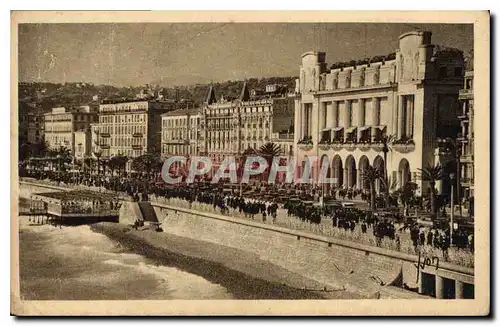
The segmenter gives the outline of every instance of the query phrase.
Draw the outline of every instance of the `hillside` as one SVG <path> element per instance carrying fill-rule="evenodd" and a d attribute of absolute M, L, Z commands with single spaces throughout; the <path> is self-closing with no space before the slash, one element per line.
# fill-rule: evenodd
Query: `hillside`
<path fill-rule="evenodd" d="M 28 103 L 41 108 L 46 111 L 53 107 L 61 106 L 82 105 L 93 102 L 93 96 L 98 95 L 100 100 L 107 99 L 133 98 L 142 90 L 146 92 L 156 93 L 162 90 L 164 97 L 174 99 L 182 99 L 191 100 L 198 106 L 205 100 L 210 84 L 197 84 L 188 86 L 170 87 L 162 87 L 159 85 L 147 85 L 132 87 L 118 87 L 107 85 L 96 85 L 89 83 L 67 83 L 63 84 L 55 83 L 43 83 L 35 82 L 33 83 L 19 83 L 19 103 Z M 294 90 L 295 80 L 296 77 L 273 77 L 269 78 L 251 78 L 247 80 L 249 89 L 265 90 L 266 85 L 273 84 L 280 84 L 290 90 Z M 218 99 L 222 96 L 227 98 L 238 97 L 241 91 L 244 81 L 242 80 L 213 83 Z"/>

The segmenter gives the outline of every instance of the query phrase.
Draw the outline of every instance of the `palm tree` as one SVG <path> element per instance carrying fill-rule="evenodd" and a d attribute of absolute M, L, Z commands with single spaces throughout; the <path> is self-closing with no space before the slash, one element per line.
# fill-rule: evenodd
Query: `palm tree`
<path fill-rule="evenodd" d="M 400 200 L 403 205 L 404 210 L 406 216 L 410 206 L 414 205 L 416 199 L 415 196 L 415 192 L 417 188 L 418 187 L 416 183 L 412 182 L 406 182 L 403 187 L 400 188 L 395 192 L 394 193 L 399 200 Z"/>
<path fill-rule="evenodd" d="M 274 143 L 268 142 L 260 147 L 258 153 L 258 154 L 262 156 L 266 159 L 268 166 L 267 171 L 270 171 L 272 165 L 274 161 L 274 157 L 279 156 L 280 156 L 281 152 L 281 147 L 278 145 Z"/>
<path fill-rule="evenodd" d="M 381 180 L 382 186 L 384 190 L 384 200 L 386 201 L 387 207 L 391 206 L 393 203 L 395 207 L 396 205 L 397 207 L 397 193 L 395 196 L 394 194 L 398 189 L 398 182 L 396 178 L 392 178 L 391 176 L 388 176 L 387 179 L 383 176 Z M 389 193 L 388 197 L 386 198 L 385 199 L 386 194 L 385 189 L 387 189 Z"/>
<path fill-rule="evenodd" d="M 100 161 L 102 160 L 100 160 L 102 156 L 102 152 L 100 151 L 97 151 L 93 152 L 93 155 L 96 160 L 97 166 L 97 174 L 101 173 L 100 172 Z"/>
<path fill-rule="evenodd" d="M 92 168 L 92 165 L 93 161 L 92 157 L 86 156 L 83 160 L 83 165 L 86 172 L 88 168 L 89 172 Z"/>
<path fill-rule="evenodd" d="M 363 181 L 369 185 L 370 191 L 370 206 L 373 213 L 376 209 L 375 200 L 376 195 L 375 188 L 375 184 L 377 180 L 382 180 L 384 177 L 383 172 L 378 169 L 377 169 L 372 166 L 367 166 L 367 168 L 363 170 L 362 177 Z"/>
<path fill-rule="evenodd" d="M 386 186 L 389 184 L 387 166 L 387 160 L 388 152 L 392 151 L 392 145 L 396 137 L 395 136 L 391 134 L 391 135 L 384 134 L 381 139 L 381 142 L 383 146 L 382 151 L 383 151 L 384 161 L 384 174 L 383 178 L 384 182 L 384 188 L 386 204 L 387 204 L 389 196 L 389 187 Z"/>
<path fill-rule="evenodd" d="M 429 182 L 430 192 L 431 213 L 433 218 L 435 218 L 437 212 L 436 197 L 437 195 L 435 186 L 437 181 L 444 179 L 445 175 L 443 167 L 439 163 L 436 165 L 429 165 L 419 170 L 421 175 L 421 180 Z"/>

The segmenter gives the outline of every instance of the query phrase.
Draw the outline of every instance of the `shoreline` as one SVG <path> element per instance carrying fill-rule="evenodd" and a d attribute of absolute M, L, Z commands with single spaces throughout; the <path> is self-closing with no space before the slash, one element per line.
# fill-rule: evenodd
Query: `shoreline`
<path fill-rule="evenodd" d="M 162 232 L 156 232 L 147 230 L 137 231 L 126 225 L 104 222 L 89 225 L 92 231 L 103 234 L 135 253 L 145 256 L 159 264 L 177 268 L 183 271 L 200 276 L 213 283 L 221 285 L 233 294 L 236 299 L 251 299 L 255 300 L 278 299 L 354 299 L 362 298 L 359 294 L 348 292 L 343 289 L 335 289 L 287 270 L 270 262 L 262 260 L 257 255 L 240 250 L 203 241 L 199 241 Z"/>

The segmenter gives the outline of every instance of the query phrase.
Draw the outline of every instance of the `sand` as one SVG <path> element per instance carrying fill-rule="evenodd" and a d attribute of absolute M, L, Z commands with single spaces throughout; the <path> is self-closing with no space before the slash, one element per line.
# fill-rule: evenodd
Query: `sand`
<path fill-rule="evenodd" d="M 254 254 L 249 252 L 216 244 L 149 230 L 135 230 L 129 226 L 121 224 L 103 222 L 91 225 L 92 231 L 104 234 L 135 253 L 143 255 L 158 262 L 158 264 L 171 266 L 202 277 L 213 283 L 220 284 L 229 290 L 236 299 L 356 299 L 361 297 L 356 294 L 347 292 L 343 289 L 335 289 L 287 270 L 268 261 L 264 261 Z"/>

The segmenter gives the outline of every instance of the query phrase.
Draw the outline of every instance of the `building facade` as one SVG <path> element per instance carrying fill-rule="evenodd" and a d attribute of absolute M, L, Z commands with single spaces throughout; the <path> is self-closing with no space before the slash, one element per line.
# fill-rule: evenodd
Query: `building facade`
<path fill-rule="evenodd" d="M 461 143 L 461 153 L 460 162 L 461 178 L 460 178 L 462 190 L 461 192 L 464 198 L 474 197 L 474 92 L 473 79 L 474 81 L 473 58 L 470 58 L 467 63 L 463 88 L 460 92 L 459 98 L 461 102 L 461 112 L 458 118 L 460 119 L 461 125 L 461 134 L 459 140 Z"/>
<path fill-rule="evenodd" d="M 92 151 L 91 128 L 86 129 L 88 130 L 83 130 L 74 132 L 74 156 L 76 160 L 82 160 L 87 157 L 91 157 Z"/>
<path fill-rule="evenodd" d="M 32 144 L 36 144 L 44 139 L 44 115 L 41 109 L 29 104 L 25 103 L 20 103 L 18 113 L 18 122 L 19 130 L 18 138 L 21 143 Z"/>
<path fill-rule="evenodd" d="M 394 135 L 392 150 L 387 153 L 387 169 L 389 179 L 397 181 L 399 188 L 410 180 L 419 184 L 419 192 L 427 188 L 417 177 L 418 169 L 434 162 L 434 150 L 439 137 L 456 137 L 459 124 L 456 114 L 458 107 L 458 93 L 463 81 L 464 60 L 461 52 L 453 49 L 441 49 L 431 44 L 431 32 L 411 32 L 399 36 L 399 48 L 394 54 L 345 63 L 336 63 L 329 68 L 325 60 L 326 54 L 322 52 L 308 52 L 303 54 L 299 77 L 296 81 L 294 143 L 297 162 L 303 162 L 308 156 L 321 158 L 312 166 L 313 179 L 317 179 L 323 161 L 328 162 L 328 177 L 338 178 L 336 186 L 363 189 L 367 186 L 362 179 L 363 170 L 369 165 L 384 170 L 384 157 L 382 142 L 385 136 Z M 380 181 L 375 187 L 380 191 Z"/>
<path fill-rule="evenodd" d="M 104 103 L 99 106 L 99 122 L 95 137 L 97 138 L 98 150 L 103 157 L 109 157 L 120 154 L 128 157 L 133 158 L 149 153 L 160 153 L 161 145 L 161 115 L 171 108 L 168 104 L 158 101 L 135 100 L 135 101 Z"/>
<path fill-rule="evenodd" d="M 269 95 L 258 98 L 251 98 L 246 82 L 243 87 L 239 98 L 231 101 L 217 100 L 215 90 L 211 87 L 203 108 L 201 124 L 202 131 L 200 142 L 200 151 L 210 156 L 215 165 L 223 160 L 226 155 L 240 156 L 247 149 L 257 150 L 264 144 L 272 141 L 273 134 L 293 129 L 294 98 L 286 95 L 282 95 L 274 97 Z"/>
<path fill-rule="evenodd" d="M 74 139 L 75 132 L 89 130 L 91 123 L 95 123 L 98 119 L 97 108 L 89 106 L 81 106 L 69 109 L 62 107 L 54 108 L 49 112 L 44 114 L 44 134 L 45 140 L 49 148 L 54 149 L 62 147 L 70 149 L 73 156 L 75 154 Z"/>
<path fill-rule="evenodd" d="M 281 151 L 281 155 L 291 157 L 295 156 L 294 155 L 294 136 L 293 132 L 288 132 L 281 131 L 283 132 L 277 132 L 272 134 L 271 142 L 276 144 L 280 146 Z"/>
<path fill-rule="evenodd" d="M 161 149 L 162 157 L 179 156 L 195 156 L 199 155 L 199 143 L 201 114 L 200 109 L 182 109 L 164 113 L 162 116 L 162 126 Z"/>

